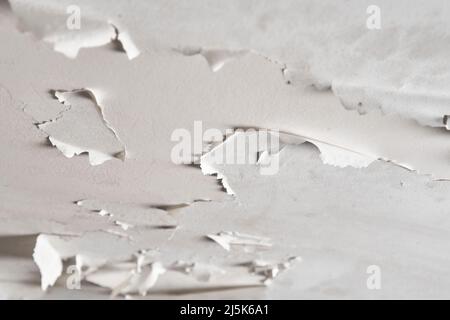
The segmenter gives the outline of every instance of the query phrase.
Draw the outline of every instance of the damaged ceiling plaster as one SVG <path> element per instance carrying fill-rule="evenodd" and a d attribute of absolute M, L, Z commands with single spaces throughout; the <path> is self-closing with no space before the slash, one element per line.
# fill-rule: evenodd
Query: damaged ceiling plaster
<path fill-rule="evenodd" d="M 444 0 L 422 1 L 313 1 L 207 1 L 170 1 L 0 0 L 0 107 L 2 118 L 0 141 L 3 151 L 0 167 L 0 299 L 205 299 L 306 299 L 446 298 L 450 297 L 450 180 L 449 97 L 450 7 Z M 382 290 L 369 289 L 367 269 L 376 265 L 382 273 Z M 381 28 L 370 29 L 366 24 L 370 4 L 381 8 Z M 230 153 L 238 162 L 228 162 Z"/>

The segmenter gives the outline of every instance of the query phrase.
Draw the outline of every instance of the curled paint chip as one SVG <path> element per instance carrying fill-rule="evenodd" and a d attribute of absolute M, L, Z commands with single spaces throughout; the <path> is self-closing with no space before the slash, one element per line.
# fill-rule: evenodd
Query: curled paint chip
<path fill-rule="evenodd" d="M 226 288 L 235 288 L 249 286 L 267 285 L 270 279 L 275 278 L 279 272 L 289 268 L 294 258 L 275 264 L 252 262 L 245 265 L 237 265 L 224 268 L 208 263 L 177 260 L 173 263 L 163 264 L 160 260 L 158 250 L 140 250 L 132 255 L 117 259 L 105 258 L 100 253 L 87 252 L 75 245 L 66 237 L 41 234 L 36 241 L 34 259 L 41 272 L 41 283 L 43 291 L 54 285 L 62 274 L 63 262 L 74 258 L 77 272 L 77 279 L 111 290 L 111 296 L 124 296 L 138 294 L 144 296 L 151 290 L 164 292 L 164 286 L 178 279 L 181 281 L 180 288 L 189 285 L 194 292 L 196 288 L 215 288 L 219 290 Z M 216 235 L 228 241 L 228 245 L 261 246 L 266 247 L 271 246 L 270 239 L 234 232 L 222 232 Z M 160 276 L 168 272 L 167 277 L 160 288 L 154 288 L 159 281 Z M 187 277 L 180 277 L 180 273 Z M 175 292 L 178 285 L 174 285 Z"/>
<path fill-rule="evenodd" d="M 140 51 L 130 35 L 123 26 L 119 27 L 116 23 L 88 13 L 78 5 L 72 5 L 68 6 L 55 4 L 46 4 L 45 9 L 40 5 L 30 2 L 24 2 L 14 1 L 12 4 L 12 12 L 18 17 L 20 29 L 31 32 L 36 36 L 46 42 L 52 44 L 55 51 L 63 54 L 68 58 L 75 59 L 82 48 L 92 48 L 101 47 L 115 42 L 119 42 L 123 50 L 131 61 L 140 54 Z"/>
<path fill-rule="evenodd" d="M 89 163 L 93 166 L 99 165 L 113 158 L 111 155 L 100 152 L 95 150 L 82 148 L 60 141 L 54 137 L 49 136 L 49 140 L 53 146 L 54 146 L 60 151 L 68 158 L 72 158 L 76 155 L 80 155 L 84 153 L 89 153 Z"/>
<path fill-rule="evenodd" d="M 112 41 L 118 41 L 120 44 L 123 50 L 127 55 L 129 60 L 131 60 L 135 58 L 140 55 L 140 51 L 136 45 L 133 41 L 129 33 L 125 31 L 121 31 L 117 26 L 115 26 L 111 21 L 110 24 L 114 29 L 115 33 L 115 37 Z"/>
<path fill-rule="evenodd" d="M 307 137 L 265 129 L 248 129 L 244 132 L 243 129 L 238 129 L 232 134 L 226 140 L 201 156 L 200 161 L 200 167 L 204 175 L 216 175 L 217 179 L 220 180 L 224 188 L 228 194 L 233 195 L 237 194 L 232 188 L 223 168 L 224 165 L 249 164 L 258 166 L 260 174 L 265 175 L 270 175 L 277 174 L 280 162 L 280 151 L 287 145 L 298 145 L 307 142 L 311 143 L 319 149 L 321 158 L 323 163 L 339 167 L 345 167 L 349 166 L 357 168 L 363 168 L 368 166 L 373 162 L 377 160 L 377 157 L 364 154 Z"/>
<path fill-rule="evenodd" d="M 111 217 L 114 215 L 110 213 L 107 211 L 108 210 L 102 209 L 98 211 L 98 214 L 101 216 Z"/>

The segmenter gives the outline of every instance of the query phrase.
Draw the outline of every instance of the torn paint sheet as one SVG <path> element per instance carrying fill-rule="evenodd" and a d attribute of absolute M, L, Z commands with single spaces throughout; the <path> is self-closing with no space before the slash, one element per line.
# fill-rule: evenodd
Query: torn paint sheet
<path fill-rule="evenodd" d="M 391 116 L 377 116 L 374 112 L 358 119 L 352 113 L 342 109 L 341 100 L 330 90 L 317 92 L 317 90 L 305 90 L 286 85 L 280 75 L 280 67 L 261 58 L 264 62 L 258 61 L 254 54 L 249 54 L 235 61 L 229 68 L 233 75 L 219 73 L 210 78 L 203 73 L 197 78 L 199 66 L 183 68 L 181 63 L 175 68 L 169 68 L 178 58 L 171 56 L 175 61 L 165 61 L 162 78 L 167 77 L 163 83 L 173 83 L 175 88 L 183 88 L 183 96 L 195 91 L 195 87 L 212 87 L 216 84 L 227 88 L 228 95 L 218 98 L 214 97 L 216 90 L 210 89 L 203 91 L 208 101 L 220 101 L 219 109 L 228 110 L 220 116 L 221 122 L 232 123 L 247 123 L 251 120 L 255 126 L 268 127 L 277 127 L 282 130 L 309 137 L 375 158 L 384 159 L 405 166 L 422 174 L 431 174 L 438 179 L 447 177 L 444 149 L 448 139 L 438 132 L 419 127 L 416 121 L 407 121 L 403 118 Z M 138 112 L 142 115 L 147 101 L 158 95 L 154 102 L 157 106 L 165 99 L 155 83 L 155 88 L 150 96 L 146 93 L 138 94 L 141 108 Z M 177 83 L 179 70 L 190 73 L 187 78 L 196 79 L 191 86 Z M 208 116 L 207 107 L 202 105 L 203 98 L 198 101 L 194 99 L 188 103 L 195 106 L 196 113 Z M 266 88 L 257 92 L 240 89 L 244 83 L 253 83 L 254 87 Z M 150 74 L 145 67 L 145 73 L 139 73 L 140 68 L 133 68 L 133 76 L 143 79 Z M 144 60 L 143 65 L 151 64 L 155 61 L 155 67 L 163 61 L 150 58 Z M 221 76 L 241 79 L 242 83 L 235 84 L 229 79 L 222 79 Z M 126 138 L 127 143 L 132 139 L 134 143 L 139 144 L 140 151 L 144 149 L 138 139 Z M 112 85 L 112 91 L 119 92 L 122 85 Z M 282 112 L 274 112 L 274 105 L 283 106 Z M 253 75 L 264 72 L 263 81 Z M 152 118 L 148 113 L 144 118 L 146 123 Z M 180 104 L 177 100 L 169 109 L 175 108 Z M 121 104 L 128 105 L 126 94 Z M 276 101 L 268 103 L 263 101 L 271 101 L 271 97 L 277 97 Z M 246 106 L 250 103 L 252 107 L 245 107 L 241 101 L 246 101 Z M 96 72 L 92 72 L 90 76 L 95 77 Z M 410 139 L 411 135 L 415 135 L 415 140 Z M 234 97 L 239 92 L 239 99 Z M 394 131 L 395 139 L 391 138 Z M 121 69 L 127 69 L 121 64 Z M 273 69 L 270 73 L 268 69 Z"/>
<path fill-rule="evenodd" d="M 37 237 L 36 241 L 36 245 L 34 249 L 33 258 L 35 262 L 38 266 L 41 274 L 41 288 L 45 291 L 49 287 L 54 285 L 56 281 L 61 275 L 63 271 L 63 265 L 62 258 L 59 252 L 54 248 L 49 240 L 48 236 L 42 234 Z"/>
<path fill-rule="evenodd" d="M 247 267 L 235 267 L 223 269 L 210 264 L 198 263 L 189 263 L 182 261 L 177 261 L 168 265 L 164 265 L 159 262 L 152 262 L 144 266 L 141 271 L 137 271 L 132 265 L 126 263 L 110 265 L 87 276 L 85 281 L 111 290 L 111 296 L 133 296 L 138 295 L 142 296 L 163 294 L 178 295 L 194 294 L 204 292 L 211 292 L 215 291 L 220 292 L 224 290 L 244 288 L 258 288 L 262 287 L 260 275 L 249 273 Z"/>
<path fill-rule="evenodd" d="M 155 285 L 160 275 L 164 273 L 165 271 L 164 267 L 158 262 L 149 263 L 137 270 L 136 268 L 136 264 L 132 262 L 110 262 L 95 271 L 85 275 L 84 279 L 88 282 L 111 290 L 111 296 L 131 294 L 138 294 L 145 295 L 149 289 Z"/>
<path fill-rule="evenodd" d="M 115 223 L 115 224 L 120 227 L 125 231 L 126 231 L 131 228 L 135 226 L 132 225 L 122 221 L 117 220 L 113 222 Z"/>
<path fill-rule="evenodd" d="M 201 157 L 200 164 L 203 174 L 208 175 L 216 175 L 221 182 L 228 194 L 235 195 L 222 166 L 227 165 L 257 165 L 261 175 L 273 175 L 278 173 L 280 162 L 280 152 L 286 145 L 298 145 L 307 142 L 311 143 L 317 147 L 320 151 L 320 155 L 323 163 L 339 167 L 345 167 L 349 166 L 359 168 L 365 168 L 378 159 L 374 156 L 370 156 L 323 142 L 317 140 L 312 138 L 271 130 L 249 129 L 244 132 L 239 128 L 235 133 L 228 137 L 225 141 L 206 153 Z"/>
<path fill-rule="evenodd" d="M 348 166 L 356 168 L 363 168 L 367 167 L 372 163 L 378 158 L 365 155 L 335 146 L 325 143 L 315 141 L 311 143 L 313 143 L 320 151 L 320 157 L 324 164 L 331 165 L 344 168 Z M 310 142 L 314 140 L 309 140 Z"/>
<path fill-rule="evenodd" d="M 41 284 L 43 290 L 54 285 L 63 272 L 64 263 L 70 260 L 74 259 L 74 265 L 77 269 L 82 271 L 81 278 L 84 278 L 84 272 L 88 270 L 90 274 L 95 270 L 99 270 L 109 263 L 114 262 L 132 261 L 133 265 L 136 266 L 136 259 L 132 257 L 135 249 L 129 247 L 129 241 L 116 235 L 112 235 L 105 231 L 101 232 L 88 233 L 82 236 L 73 236 L 42 234 L 37 236 L 35 244 L 33 257 L 41 272 Z M 92 245 L 93 241 L 97 243 L 95 246 Z"/>
<path fill-rule="evenodd" d="M 82 90 L 64 91 L 55 91 L 55 97 L 63 104 L 70 107 L 57 118 L 38 125 L 38 128 L 48 134 L 50 142 L 68 158 L 88 152 L 91 165 L 99 165 L 111 159 L 116 158 L 124 160 L 126 152 L 125 148 L 117 136 L 115 132 L 104 118 L 103 108 L 97 104 L 96 98 L 94 94 L 91 90 L 81 89 Z"/>
<path fill-rule="evenodd" d="M 82 148 L 62 142 L 55 138 L 49 135 L 49 142 L 65 155 L 67 158 L 71 158 L 76 155 L 80 155 L 84 153 L 89 153 L 89 160 L 90 164 L 94 166 L 99 165 L 113 158 L 111 155 L 100 152 L 96 150 Z"/>
<path fill-rule="evenodd" d="M 365 11 L 357 1 L 353 0 L 346 6 L 337 5 L 332 1 L 323 1 L 319 4 L 306 0 L 299 2 L 289 1 L 284 7 L 265 1 L 244 10 L 237 0 L 228 4 L 216 3 L 208 8 L 212 12 L 220 13 L 219 18 L 202 7 L 201 1 L 192 1 L 189 7 L 181 9 L 176 4 L 168 5 L 161 1 L 149 4 L 137 3 L 135 11 L 128 12 L 119 4 L 111 5 L 101 1 L 88 5 L 83 1 L 77 1 L 88 21 L 82 29 L 97 30 L 91 26 L 90 20 L 107 21 L 103 16 L 113 17 L 121 14 L 131 34 L 149 35 L 148 48 L 157 43 L 162 47 L 173 48 L 194 45 L 194 50 L 186 50 L 196 53 L 203 48 L 217 47 L 224 52 L 246 48 L 287 65 L 289 83 L 299 86 L 314 86 L 318 88 L 330 88 L 332 83 L 342 83 L 347 87 L 361 87 L 362 91 L 353 95 L 359 99 L 369 98 L 374 95 L 364 91 L 373 88 L 386 88 L 387 96 L 378 95 L 379 102 L 387 109 L 395 110 L 409 118 L 418 118 L 419 122 L 436 125 L 437 115 L 444 103 L 430 101 L 426 112 L 414 98 L 413 108 L 404 103 L 403 91 L 414 94 L 420 89 L 425 88 L 435 91 L 434 97 L 445 97 L 449 74 L 445 64 L 445 53 L 449 50 L 446 45 L 438 50 L 432 49 L 442 44 L 442 30 L 447 30 L 446 12 L 439 1 L 434 1 L 425 7 L 416 0 L 407 7 L 413 14 L 415 6 L 420 6 L 424 16 L 432 20 L 420 32 L 416 32 L 415 19 L 403 15 L 405 7 L 402 2 L 394 3 L 383 0 L 376 5 L 387 9 L 396 18 L 388 21 L 392 23 L 376 32 L 364 25 Z M 30 25 L 29 29 L 45 31 L 44 25 L 50 21 L 58 21 L 51 30 L 56 29 L 63 35 L 70 34 L 65 26 L 68 15 L 63 3 L 47 1 L 60 17 L 53 15 L 39 22 L 32 8 L 39 13 L 49 11 L 46 7 L 27 1 L 12 0 L 14 12 Z M 316 10 L 302 10 L 304 6 L 312 6 Z M 180 34 L 179 29 L 180 24 L 186 26 Z M 326 45 L 316 39 L 325 39 Z M 424 47 L 422 43 L 431 44 Z"/>
<path fill-rule="evenodd" d="M 299 105 L 296 113 L 293 109 L 281 111 L 279 118 L 266 110 L 254 125 L 268 126 L 264 121 L 272 116 L 271 122 L 277 122 L 280 129 L 301 135 L 310 136 L 318 140 L 366 155 L 394 162 L 424 174 L 431 174 L 438 179 L 448 177 L 444 172 L 443 153 L 441 148 L 443 137 L 433 131 L 423 131 L 414 143 L 408 143 L 409 137 L 417 131 L 417 122 L 399 121 L 412 118 L 407 114 L 398 114 L 399 118 L 383 116 L 377 117 L 362 117 L 370 119 L 355 120 L 351 115 L 342 115 L 337 109 L 342 107 L 341 99 L 330 90 L 322 90 L 331 87 L 333 83 L 344 83 L 363 87 L 368 86 L 396 90 L 400 88 L 415 88 L 422 84 L 421 90 L 433 89 L 433 95 L 445 94 L 445 81 L 450 73 L 442 71 L 439 77 L 429 70 L 442 70 L 444 56 L 439 50 L 430 52 L 437 61 L 433 68 L 420 56 L 419 62 L 410 60 L 410 56 L 418 57 L 413 48 L 419 52 L 424 48 L 405 45 L 398 55 L 395 39 L 401 39 L 400 43 L 409 43 L 408 33 L 417 44 L 421 36 L 414 32 L 414 25 L 407 18 L 394 21 L 398 28 L 410 31 L 405 33 L 389 30 L 374 33 L 367 29 L 357 27 L 347 19 L 341 21 L 338 12 L 344 17 L 348 15 L 354 19 L 361 14 L 355 1 L 351 3 L 351 11 L 337 8 L 326 16 L 337 20 L 333 25 L 319 23 L 324 16 L 315 16 L 314 25 L 304 24 L 293 29 L 288 27 L 289 23 L 274 24 L 274 29 L 262 29 L 255 14 L 262 14 L 274 4 L 264 3 L 257 7 L 263 12 L 250 10 L 241 12 L 237 4 L 231 12 L 241 18 L 231 24 L 253 33 L 244 35 L 239 32 L 227 32 L 208 14 L 198 19 L 191 19 L 204 11 L 192 9 L 200 5 L 194 1 L 189 16 L 190 27 L 181 36 L 175 27 L 179 21 L 164 25 L 164 30 L 174 32 L 161 39 L 160 32 L 155 32 L 153 37 L 147 38 L 148 48 L 158 44 L 167 49 L 179 47 L 190 44 L 200 48 L 248 48 L 264 57 L 270 57 L 274 61 L 281 61 L 283 66 L 304 80 L 306 84 L 292 85 L 299 92 L 297 96 L 286 90 L 278 88 L 267 95 L 271 97 L 277 92 L 283 92 L 282 97 L 294 97 Z M 144 15 L 136 24 L 144 29 L 161 30 L 159 23 L 167 23 L 172 16 L 168 16 L 167 20 L 151 19 L 148 25 L 140 25 L 149 17 Z M 439 27 L 427 29 L 425 33 L 436 43 L 442 39 L 434 35 L 430 30 L 447 30 L 441 26 L 445 22 L 438 20 Z M 372 41 L 389 42 L 392 46 L 382 46 L 387 52 L 372 51 Z M 255 60 L 254 55 L 246 55 L 234 63 L 236 70 L 250 60 Z M 288 6 L 282 10 L 271 10 L 273 18 L 287 19 L 282 12 L 291 13 Z M 319 45 L 311 37 L 317 33 L 327 39 L 327 49 Z M 136 19 L 124 17 L 130 34 L 139 33 L 140 28 L 135 29 L 131 26 Z M 209 21 L 208 33 L 199 38 L 196 30 L 201 30 L 204 21 Z M 277 45 L 266 46 L 267 36 L 263 30 L 269 32 Z M 401 13 L 402 5 L 385 3 L 394 12 Z M 330 29 L 334 32 L 344 32 L 346 40 L 330 36 Z M 396 132 L 396 139 L 386 139 L 383 132 Z M 120 13 L 119 6 L 110 6 L 110 15 Z M 250 74 L 258 74 L 263 69 L 260 65 L 259 71 L 247 69 Z M 218 12 L 230 12 L 223 9 L 221 4 L 216 4 Z M 324 9 L 332 3 L 326 1 L 318 6 Z M 425 153 L 436 154 L 430 159 L 423 159 Z M 426 9 L 427 15 L 432 13 L 435 4 Z M 422 148 L 432 149 L 420 153 L 412 151 Z M 219 118 L 229 123 L 236 123 L 224 116 Z M 352 48 L 359 48 L 360 55 L 355 56 Z M 249 113 L 253 115 L 259 108 L 249 108 Z M 276 105 L 288 105 L 292 103 L 277 101 Z M 276 74 L 280 77 L 280 66 L 276 65 Z M 317 88 L 321 90 L 306 90 L 304 86 Z M 225 105 L 239 105 L 234 101 L 230 101 Z M 101 1 L 91 7 L 101 8 Z M 313 91 L 316 98 L 311 99 L 309 91 Z M 154 10 L 141 10 L 151 15 Z M 268 81 L 273 75 L 263 74 Z M 208 86 L 209 79 L 199 87 Z M 170 12 L 178 12 L 175 5 Z M 238 87 L 230 92 L 239 92 Z M 152 4 L 159 8 L 161 3 Z M 341 127 L 344 122 L 349 128 Z M 181 12 L 183 19 L 189 19 Z M 251 23 L 242 26 L 243 21 Z M 280 34 L 287 37 L 280 40 Z M 296 9 L 299 4 L 291 4 Z M 232 116 L 238 112 L 228 112 Z M 401 55 L 405 61 L 398 60 Z M 318 124 L 320 117 L 324 122 Z M 170 67 L 164 69 L 170 73 Z M 428 70 L 424 76 L 422 70 Z M 380 128 L 376 132 L 372 127 Z M 291 20 L 291 25 L 298 25 Z M 292 48 L 292 42 L 297 44 Z M 206 113 L 203 109 L 200 114 Z"/>
<path fill-rule="evenodd" d="M 120 29 L 113 24 L 115 23 L 110 22 L 111 25 L 114 29 L 115 33 L 115 37 L 112 41 L 118 41 L 122 49 L 127 55 L 130 61 L 131 60 L 135 58 L 140 55 L 140 51 L 136 45 L 133 41 L 129 33 L 128 32 L 119 30 Z"/>
<path fill-rule="evenodd" d="M 227 138 L 223 143 L 219 144 L 208 152 L 202 155 L 200 159 L 200 167 L 204 175 L 216 175 L 229 195 L 236 195 L 229 183 L 227 178 L 220 167 L 226 165 L 258 165 L 261 174 L 275 174 L 278 169 L 278 159 L 276 155 L 279 151 L 279 137 L 277 132 L 270 132 L 266 130 L 258 131 L 253 129 L 246 132 L 238 128 L 234 133 Z M 262 158 L 261 154 L 265 151 L 269 151 Z"/>
<path fill-rule="evenodd" d="M 270 247 L 273 246 L 269 238 L 245 234 L 237 232 L 223 231 L 216 234 L 208 234 L 206 237 L 214 241 L 227 251 L 230 251 L 231 247 L 235 245 L 240 246 Z"/>
<path fill-rule="evenodd" d="M 65 7 L 53 5 L 51 10 L 38 10 L 36 14 L 36 4 L 28 3 L 21 1 L 11 1 L 13 11 L 19 18 L 21 30 L 30 31 L 38 37 L 49 43 L 53 44 L 55 51 L 62 53 L 69 58 L 75 58 L 81 48 L 89 48 L 103 46 L 110 42 L 115 36 L 114 29 L 108 24 L 85 12 L 81 12 L 81 8 L 76 5 Z M 42 26 L 41 20 L 45 20 L 47 24 Z"/>

